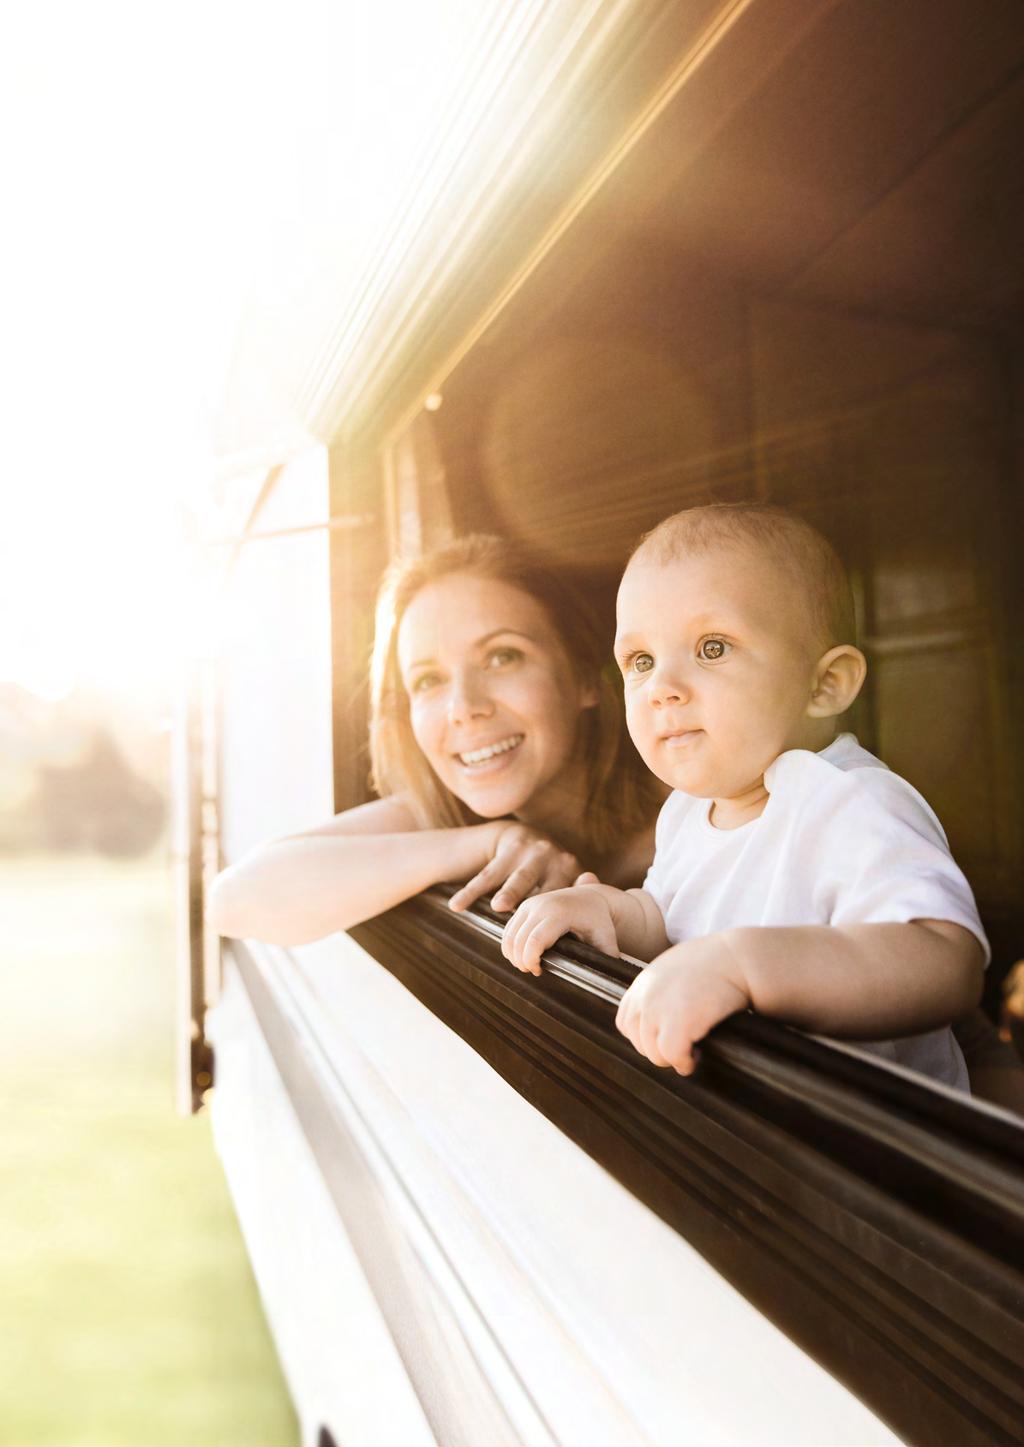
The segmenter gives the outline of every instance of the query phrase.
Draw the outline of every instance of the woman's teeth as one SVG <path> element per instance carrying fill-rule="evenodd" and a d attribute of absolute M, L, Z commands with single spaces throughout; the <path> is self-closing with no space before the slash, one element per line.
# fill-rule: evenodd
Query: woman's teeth
<path fill-rule="evenodd" d="M 482 763 L 517 747 L 522 741 L 525 735 L 517 734 L 491 745 L 456 755 L 462 765 L 472 765 Z"/>

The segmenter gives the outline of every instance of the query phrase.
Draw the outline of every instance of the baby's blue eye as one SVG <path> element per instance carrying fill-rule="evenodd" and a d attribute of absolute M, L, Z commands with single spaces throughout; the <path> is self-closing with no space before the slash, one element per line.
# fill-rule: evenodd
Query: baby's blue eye
<path fill-rule="evenodd" d="M 723 640 L 716 638 L 710 638 L 702 641 L 697 650 L 698 658 L 704 661 L 718 661 L 724 656 L 728 645 Z"/>
<path fill-rule="evenodd" d="M 639 673 L 645 673 L 651 670 L 654 665 L 653 657 L 648 653 L 636 653 L 630 661 L 630 665 L 634 672 Z"/>

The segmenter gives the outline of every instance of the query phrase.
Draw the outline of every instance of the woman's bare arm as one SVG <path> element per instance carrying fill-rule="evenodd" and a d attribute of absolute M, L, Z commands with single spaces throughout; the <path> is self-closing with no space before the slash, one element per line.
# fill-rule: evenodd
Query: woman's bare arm
<path fill-rule="evenodd" d="M 255 938 L 282 945 L 304 944 L 361 922 L 442 881 L 462 881 L 482 868 L 491 858 L 506 821 L 492 821 L 460 828 L 420 830 L 408 806 L 399 798 L 387 798 L 349 810 L 317 828 L 261 846 L 223 871 L 212 885 L 207 914 L 214 929 L 225 936 Z"/>

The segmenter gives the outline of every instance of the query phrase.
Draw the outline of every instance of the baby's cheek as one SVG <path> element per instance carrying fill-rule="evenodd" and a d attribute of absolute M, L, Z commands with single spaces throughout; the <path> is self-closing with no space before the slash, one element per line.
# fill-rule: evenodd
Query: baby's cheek
<path fill-rule="evenodd" d="M 626 719 L 627 731 L 635 746 L 646 762 L 653 745 L 653 737 L 649 722 L 642 711 L 634 704 L 627 702 L 626 711 Z"/>

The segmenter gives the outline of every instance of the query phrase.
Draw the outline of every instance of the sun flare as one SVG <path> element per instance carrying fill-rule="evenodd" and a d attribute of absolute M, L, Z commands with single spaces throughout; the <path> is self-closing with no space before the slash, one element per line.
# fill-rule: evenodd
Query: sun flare
<path fill-rule="evenodd" d="M 57 1 L 21 10 L 0 62 L 0 120 L 24 141 L 5 165 L 6 212 L 22 221 L 7 233 L 0 296 L 4 314 L 5 472 L 0 498 L 0 681 L 14 681 L 43 698 L 58 698 L 82 680 L 150 689 L 168 682 L 188 641 L 197 564 L 185 545 L 188 510 L 208 493 L 226 445 L 221 413 L 230 375 L 247 345 L 264 382 L 245 443 L 303 431 L 292 401 L 310 337 L 300 326 L 328 271 L 335 288 L 358 290 L 400 206 L 414 193 L 426 137 L 441 124 L 474 36 L 502 7 L 449 0 L 425 8 L 404 0 L 345 4 L 308 0 L 289 6 L 198 3 L 141 7 L 113 0 L 85 9 Z M 259 350 L 267 314 L 284 314 L 295 332 L 294 356 L 275 339 Z"/>

